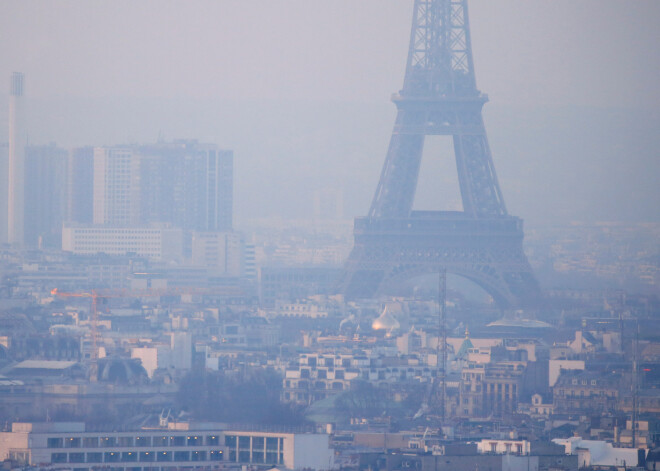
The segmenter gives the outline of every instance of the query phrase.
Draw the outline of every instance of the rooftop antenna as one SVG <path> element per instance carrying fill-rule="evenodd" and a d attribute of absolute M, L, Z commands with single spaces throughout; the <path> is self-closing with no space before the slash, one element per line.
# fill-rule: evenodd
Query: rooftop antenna
<path fill-rule="evenodd" d="M 638 374 L 638 353 L 639 331 L 639 322 L 637 319 L 635 338 L 632 347 L 633 366 L 632 375 L 632 410 L 631 414 L 632 424 L 631 423 L 632 431 L 632 449 L 636 448 L 636 433 L 638 417 L 637 414 L 638 391 L 639 387 L 638 382 L 639 381 Z"/>
<path fill-rule="evenodd" d="M 446 378 L 447 356 L 447 343 L 446 320 L 446 268 L 442 268 L 440 272 L 439 281 L 439 314 L 441 345 L 439 344 L 441 350 L 442 368 L 441 372 L 442 376 L 441 381 L 441 402 L 440 407 L 442 425 L 445 425 L 446 415 Z"/>

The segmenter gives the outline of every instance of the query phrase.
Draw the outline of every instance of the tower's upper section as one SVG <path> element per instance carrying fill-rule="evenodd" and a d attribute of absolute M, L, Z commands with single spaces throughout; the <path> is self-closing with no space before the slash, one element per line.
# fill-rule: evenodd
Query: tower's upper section
<path fill-rule="evenodd" d="M 20 72 L 13 72 L 10 78 L 10 96 L 23 96 L 24 92 L 24 74 Z"/>
<path fill-rule="evenodd" d="M 402 95 L 409 96 L 443 97 L 474 96 L 479 94 L 476 84 L 473 64 L 469 26 L 467 0 L 415 0 L 409 51 Z"/>

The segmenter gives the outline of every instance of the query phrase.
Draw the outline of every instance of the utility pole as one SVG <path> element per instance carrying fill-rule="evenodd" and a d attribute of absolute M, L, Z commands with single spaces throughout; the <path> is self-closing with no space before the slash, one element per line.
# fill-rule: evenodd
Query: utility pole
<path fill-rule="evenodd" d="M 438 345 L 441 351 L 441 355 L 442 367 L 441 372 L 442 376 L 441 383 L 441 417 L 442 425 L 445 425 L 446 421 L 446 379 L 447 357 L 447 345 L 446 322 L 446 268 L 442 268 L 440 272 L 439 281 L 439 334 L 439 338 Z"/>
<path fill-rule="evenodd" d="M 632 408 L 631 417 L 632 425 L 631 423 L 632 431 L 632 448 L 636 448 L 636 433 L 638 417 L 637 416 L 638 389 L 638 353 L 639 331 L 639 322 L 637 319 L 635 336 L 632 347 L 632 386 Z"/>

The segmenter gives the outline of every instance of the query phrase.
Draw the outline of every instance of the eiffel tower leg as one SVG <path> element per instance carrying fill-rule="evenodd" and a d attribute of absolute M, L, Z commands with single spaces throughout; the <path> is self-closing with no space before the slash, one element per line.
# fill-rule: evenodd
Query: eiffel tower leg
<path fill-rule="evenodd" d="M 420 167 L 425 136 L 418 134 L 400 134 L 395 131 L 392 135 L 388 151 L 379 182 L 369 213 L 369 217 L 407 217 L 412 208 Z M 415 117 L 409 113 L 400 111 L 397 116 L 395 129 Z"/>

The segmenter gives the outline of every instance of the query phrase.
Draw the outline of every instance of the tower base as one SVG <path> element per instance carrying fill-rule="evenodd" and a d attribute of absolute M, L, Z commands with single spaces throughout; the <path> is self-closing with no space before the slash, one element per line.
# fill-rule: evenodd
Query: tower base
<path fill-rule="evenodd" d="M 421 275 L 438 272 L 443 269 L 473 281 L 491 295 L 499 306 L 504 308 L 519 307 L 531 304 L 539 297 L 539 288 L 522 246 L 523 237 L 522 220 L 515 217 L 473 218 L 461 212 L 413 211 L 410 218 L 356 218 L 354 226 L 354 247 L 349 257 L 338 289 L 348 299 L 369 298 L 386 294 L 403 281 Z"/>

